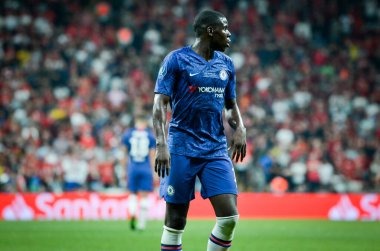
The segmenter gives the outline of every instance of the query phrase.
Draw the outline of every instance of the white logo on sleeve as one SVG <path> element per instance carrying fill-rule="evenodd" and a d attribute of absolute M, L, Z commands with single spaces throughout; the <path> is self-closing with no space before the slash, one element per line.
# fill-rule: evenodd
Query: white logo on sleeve
<path fill-rule="evenodd" d="M 158 74 L 158 78 L 161 78 L 166 75 L 167 71 L 167 69 L 166 65 L 165 65 L 161 66 L 161 67 Z"/>

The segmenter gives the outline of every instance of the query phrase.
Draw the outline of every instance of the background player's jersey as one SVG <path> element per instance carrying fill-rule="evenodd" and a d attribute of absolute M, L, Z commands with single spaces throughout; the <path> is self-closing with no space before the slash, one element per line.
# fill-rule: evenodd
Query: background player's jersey
<path fill-rule="evenodd" d="M 207 61 L 195 52 L 188 46 L 170 53 L 163 61 L 156 83 L 155 92 L 169 96 L 172 110 L 172 117 L 170 122 L 168 140 L 170 152 L 177 154 L 196 157 L 210 158 L 218 156 L 223 156 L 227 154 L 227 143 L 223 125 L 223 112 L 225 100 L 236 98 L 235 85 L 236 87 L 234 66 L 230 58 L 221 52 L 215 51 L 212 59 Z"/>
<path fill-rule="evenodd" d="M 143 130 L 139 130 L 135 128 L 128 130 L 124 133 L 122 140 L 123 144 L 127 145 L 129 160 L 128 166 L 133 165 L 145 166 L 150 168 L 150 164 L 149 153 L 150 149 L 155 148 L 155 140 L 154 136 L 150 130 L 148 129 Z"/>

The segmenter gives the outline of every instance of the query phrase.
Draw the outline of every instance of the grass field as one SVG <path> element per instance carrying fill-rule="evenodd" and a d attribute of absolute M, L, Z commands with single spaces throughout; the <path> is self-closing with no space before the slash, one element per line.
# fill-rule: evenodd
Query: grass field
<path fill-rule="evenodd" d="M 0 251 L 158 251 L 161 237 L 162 221 L 149 222 L 148 228 L 143 232 L 131 231 L 127 222 L 121 221 L 46 221 L 42 222 L 0 222 Z M 240 220 L 236 232 L 231 251 L 304 251 L 380 251 L 380 222 L 339 222 L 308 220 Z M 183 251 L 206 251 L 206 244 L 209 233 L 214 223 L 214 221 L 189 220 L 183 239 Z"/>

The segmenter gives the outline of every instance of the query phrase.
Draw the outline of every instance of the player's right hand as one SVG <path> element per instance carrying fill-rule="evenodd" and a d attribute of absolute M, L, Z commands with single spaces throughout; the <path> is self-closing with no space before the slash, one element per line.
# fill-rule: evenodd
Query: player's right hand
<path fill-rule="evenodd" d="M 167 145 L 157 145 L 156 148 L 155 164 L 154 169 L 158 176 L 163 178 L 164 177 L 169 175 L 171 162 L 170 154 L 168 149 Z"/>

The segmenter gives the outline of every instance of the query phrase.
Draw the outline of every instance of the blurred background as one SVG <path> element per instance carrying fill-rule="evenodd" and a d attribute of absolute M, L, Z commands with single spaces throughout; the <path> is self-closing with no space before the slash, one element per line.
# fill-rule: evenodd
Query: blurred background
<path fill-rule="evenodd" d="M 53 0 L 1 0 L 0 12 L 0 192 L 63 192 L 65 182 L 80 183 L 80 190 L 101 191 L 125 189 L 125 180 L 121 134 L 132 125 L 134 114 L 151 113 L 155 81 L 161 61 L 168 52 L 194 42 L 192 23 L 196 14 L 203 8 L 212 8 L 226 14 L 232 36 L 232 47 L 225 53 L 233 59 L 237 72 L 237 89 L 240 108 L 247 128 L 248 142 L 248 155 L 244 162 L 235 166 L 240 191 L 257 192 L 380 192 L 380 0 L 353 1 L 321 0 L 215 0 L 211 1 L 189 0 L 156 1 L 144 0 L 104 1 Z M 230 135 L 230 129 L 226 125 L 226 133 Z"/>

